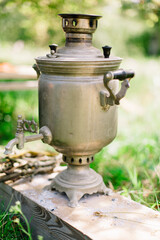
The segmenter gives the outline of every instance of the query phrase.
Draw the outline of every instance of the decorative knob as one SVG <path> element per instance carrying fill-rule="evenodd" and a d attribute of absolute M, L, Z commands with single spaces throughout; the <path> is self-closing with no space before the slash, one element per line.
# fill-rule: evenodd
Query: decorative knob
<path fill-rule="evenodd" d="M 50 46 L 49 44 L 50 50 L 51 55 L 54 55 L 56 52 L 58 45 L 56 44 L 51 44 Z"/>
<path fill-rule="evenodd" d="M 105 45 L 107 46 L 102 47 L 104 56 L 105 58 L 109 58 L 111 50 L 112 47 Z"/>

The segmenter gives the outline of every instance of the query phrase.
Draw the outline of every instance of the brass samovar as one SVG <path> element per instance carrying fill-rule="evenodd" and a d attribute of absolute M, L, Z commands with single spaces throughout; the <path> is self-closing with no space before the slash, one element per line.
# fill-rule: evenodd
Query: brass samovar
<path fill-rule="evenodd" d="M 58 49 L 56 44 L 50 45 L 50 53 L 45 56 L 36 58 L 36 65 L 34 66 L 39 76 L 39 123 L 40 127 L 39 134 L 24 136 L 24 131 L 29 131 L 33 133 L 37 131 L 37 124 L 33 121 L 23 120 L 21 116 L 18 117 L 16 137 L 7 144 L 5 152 L 6 154 L 10 153 L 15 144 L 19 149 L 23 148 L 25 142 L 33 141 L 39 139 L 52 146 L 59 152 L 63 154 L 63 161 L 68 164 L 67 169 L 58 174 L 53 180 L 50 188 L 58 190 L 60 192 L 65 192 L 70 201 L 69 204 L 72 208 L 78 205 L 78 200 L 85 194 L 91 194 L 99 191 L 108 195 L 110 191 L 104 184 L 101 176 L 88 166 L 94 159 L 94 155 L 111 142 L 115 138 L 117 130 L 117 106 L 120 100 L 125 94 L 129 86 L 129 81 L 134 75 L 134 71 L 125 71 L 119 68 L 122 59 L 119 57 L 114 57 L 110 56 L 111 47 L 107 46 L 103 46 L 103 53 L 99 50 L 92 46 L 92 33 L 94 33 L 97 27 L 98 20 L 102 16 L 81 14 L 59 14 L 62 18 L 62 23 L 63 29 L 66 34 L 66 43 L 64 47 Z M 119 80 L 122 81 L 121 88 L 118 92 Z"/>

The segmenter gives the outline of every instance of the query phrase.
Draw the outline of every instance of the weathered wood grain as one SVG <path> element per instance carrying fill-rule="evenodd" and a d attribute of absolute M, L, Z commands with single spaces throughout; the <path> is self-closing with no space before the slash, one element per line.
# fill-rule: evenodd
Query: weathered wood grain
<path fill-rule="evenodd" d="M 23 195 L 23 194 L 15 190 L 9 186 L 3 183 L 0 183 L 0 205 L 4 204 L 4 207 L 7 208 L 8 204 L 13 205 L 14 205 L 16 201 L 20 201 L 21 202 L 22 210 L 25 215 L 30 223 L 32 234 L 33 240 L 37 240 L 37 236 L 39 235 L 43 236 L 43 240 L 91 240 L 91 238 L 90 238 L 55 215 L 45 209 L 39 205 Z"/>
<path fill-rule="evenodd" d="M 29 73 L 31 72 L 27 73 L 28 68 L 27 70 L 26 68 L 26 71 L 22 73 L 23 72 L 0 72 L 0 80 L 3 79 L 3 80 L 6 79 L 6 80 L 11 79 L 17 79 L 22 80 L 22 79 L 26 80 L 24 79 L 29 80 L 35 79 L 37 78 L 36 73 Z"/>
<path fill-rule="evenodd" d="M 0 91 L 9 91 L 13 90 L 11 91 L 18 90 L 24 90 L 37 89 L 38 87 L 38 81 L 28 81 L 18 82 L 14 81 L 16 82 L 0 82 Z"/>

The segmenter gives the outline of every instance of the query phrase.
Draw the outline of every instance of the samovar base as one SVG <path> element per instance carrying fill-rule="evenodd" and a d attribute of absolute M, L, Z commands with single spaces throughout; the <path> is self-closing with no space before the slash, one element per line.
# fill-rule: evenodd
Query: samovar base
<path fill-rule="evenodd" d="M 78 202 L 84 194 L 91 194 L 99 192 L 99 193 L 103 193 L 107 195 L 109 195 L 112 191 L 106 187 L 101 176 L 92 169 L 90 168 L 88 164 L 79 166 L 77 165 L 71 165 L 69 163 L 67 169 L 58 174 L 53 180 L 50 186 L 49 185 L 49 189 L 55 189 L 60 192 L 65 192 L 69 199 L 69 204 L 67 204 L 71 207 L 76 207 L 80 204 Z"/>

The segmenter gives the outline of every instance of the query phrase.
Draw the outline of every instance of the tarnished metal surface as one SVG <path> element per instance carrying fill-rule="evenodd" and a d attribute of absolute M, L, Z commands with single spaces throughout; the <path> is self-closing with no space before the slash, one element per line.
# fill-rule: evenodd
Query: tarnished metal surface
<path fill-rule="evenodd" d="M 109 193 L 103 182 L 102 177 L 90 168 L 89 165 L 94 159 L 93 155 L 99 151 L 105 146 L 112 142 L 116 135 L 117 129 L 117 108 L 116 104 L 120 98 L 124 96 L 126 91 L 125 86 L 121 89 L 117 96 L 119 82 L 115 80 L 115 74 L 107 83 L 107 90 L 105 87 L 103 80 L 106 76 L 106 72 L 113 72 L 119 68 L 122 59 L 118 57 L 110 57 L 111 46 L 103 46 L 103 52 L 92 46 L 92 33 L 94 33 L 98 24 L 98 19 L 102 16 L 81 14 L 59 14 L 62 18 L 62 27 L 66 34 L 66 42 L 64 47 L 57 49 L 57 44 L 50 44 L 50 53 L 43 57 L 37 57 L 34 67 L 39 77 L 39 111 L 40 135 L 42 135 L 43 141 L 53 146 L 56 150 L 64 155 L 63 160 L 68 164 L 68 168 L 56 176 L 50 187 L 56 189 L 61 192 L 65 192 L 70 200 L 70 206 L 74 207 L 78 205 L 78 200 L 86 193 L 90 194 L 97 192 Z"/>
<path fill-rule="evenodd" d="M 56 150 L 67 156 L 70 156 L 70 162 L 73 157 L 85 157 L 93 155 L 113 140 L 116 136 L 117 124 L 117 110 L 115 105 L 109 109 L 105 110 L 101 107 L 99 94 L 101 90 L 105 89 L 103 83 L 103 76 L 106 71 L 114 70 L 118 69 L 122 59 L 117 57 L 104 58 L 102 52 L 92 46 L 92 33 L 96 30 L 97 24 L 97 20 L 101 16 L 70 14 L 60 14 L 62 17 L 62 24 L 63 28 L 66 33 L 66 43 L 65 47 L 58 49 L 55 53 L 55 57 L 51 58 L 47 57 L 39 57 L 35 59 L 41 72 L 39 80 L 39 115 L 40 127 L 44 126 L 48 126 L 52 133 L 53 137 L 51 144 Z M 117 93 L 118 84 L 116 81 L 112 81 L 110 85 L 114 93 Z M 83 164 L 83 162 L 76 162 L 76 164 Z"/>
<path fill-rule="evenodd" d="M 50 130 L 47 126 L 43 126 L 39 131 L 39 134 L 38 134 L 27 136 L 24 135 L 24 131 L 30 132 L 33 133 L 37 133 L 37 127 L 38 129 L 37 123 L 33 120 L 29 121 L 31 120 L 22 119 L 22 117 L 20 114 L 18 117 L 17 123 L 17 127 L 16 134 L 15 138 L 8 142 L 9 143 L 5 146 L 5 150 L 4 154 L 8 155 L 13 152 L 12 151 L 13 147 L 16 145 L 18 149 L 23 149 L 24 147 L 24 143 L 29 142 L 35 141 L 37 140 L 41 140 L 45 143 L 50 144 L 50 143 L 52 140 L 52 135 Z"/>
<path fill-rule="evenodd" d="M 93 169 L 89 168 L 89 165 L 81 165 L 83 166 L 69 164 L 66 170 L 65 170 L 57 175 L 52 182 L 50 186 L 45 189 L 55 189 L 59 191 L 60 192 L 65 192 L 69 199 L 70 200 L 69 205 L 71 207 L 75 207 L 79 205 L 78 201 L 85 193 L 90 194 L 98 192 L 100 193 L 104 193 L 107 195 L 111 194 L 111 190 L 107 188 L 103 182 L 102 177 L 93 170 Z"/>
<path fill-rule="evenodd" d="M 115 138 L 117 130 L 117 109 L 116 105 L 109 107 L 102 107 L 100 101 L 100 91 L 105 90 L 103 79 L 104 74 L 108 71 L 113 71 L 118 69 L 122 59 L 118 57 L 109 57 L 109 53 L 104 57 L 101 51 L 92 46 L 92 33 L 97 29 L 97 20 L 101 17 L 95 15 L 61 14 L 62 20 L 62 24 L 63 28 L 66 33 L 66 42 L 65 47 L 55 50 L 55 43 L 51 49 L 51 53 L 43 57 L 35 58 L 41 73 L 39 80 L 39 115 L 40 127 L 46 126 L 51 130 L 53 138 L 50 144 L 59 152 L 64 155 L 63 160 L 68 164 L 68 168 L 56 177 L 50 187 L 66 193 L 70 200 L 70 206 L 74 207 L 78 204 L 78 200 L 86 193 L 91 194 L 95 192 L 100 192 L 109 193 L 103 182 L 101 176 L 89 168 L 89 163 L 93 161 L 93 155 L 111 142 Z M 118 81 L 111 81 L 110 87 L 115 95 L 118 89 Z"/>
<path fill-rule="evenodd" d="M 108 91 L 107 93 L 106 91 L 101 91 L 100 94 L 100 98 L 101 104 L 104 108 L 105 107 L 108 105 L 109 105 L 113 106 L 114 104 L 118 105 L 121 103 L 119 102 L 125 95 L 127 90 L 130 86 L 129 82 L 131 78 L 133 78 L 135 73 L 132 71 L 131 70 L 125 71 L 122 69 L 115 71 L 109 71 L 105 74 L 104 75 L 104 85 Z M 110 88 L 109 83 L 109 82 L 114 79 L 118 80 L 123 81 L 121 85 L 121 89 L 120 90 L 116 95 L 112 92 L 112 88 Z M 109 96 L 108 93 L 108 92 L 109 92 Z M 104 99 L 105 97 L 105 101 Z"/>
<path fill-rule="evenodd" d="M 81 76 L 76 78 L 72 76 L 68 77 L 62 75 L 60 79 L 57 76 L 41 75 L 39 83 L 40 86 L 39 91 L 39 111 L 40 127 L 44 126 L 48 126 L 52 133 L 53 137 L 51 144 L 58 151 L 65 155 L 76 156 L 83 156 L 92 155 L 99 151 L 103 147 L 111 142 L 116 135 L 117 127 L 117 110 L 115 105 L 107 111 L 104 111 L 100 105 L 99 93 L 101 89 L 104 89 L 103 84 L 103 80 L 100 76 L 96 76 L 93 78 L 88 76 L 87 78 Z M 116 92 L 117 84 L 115 81 L 112 85 L 114 92 Z M 45 77 L 45 80 L 42 78 Z"/>

